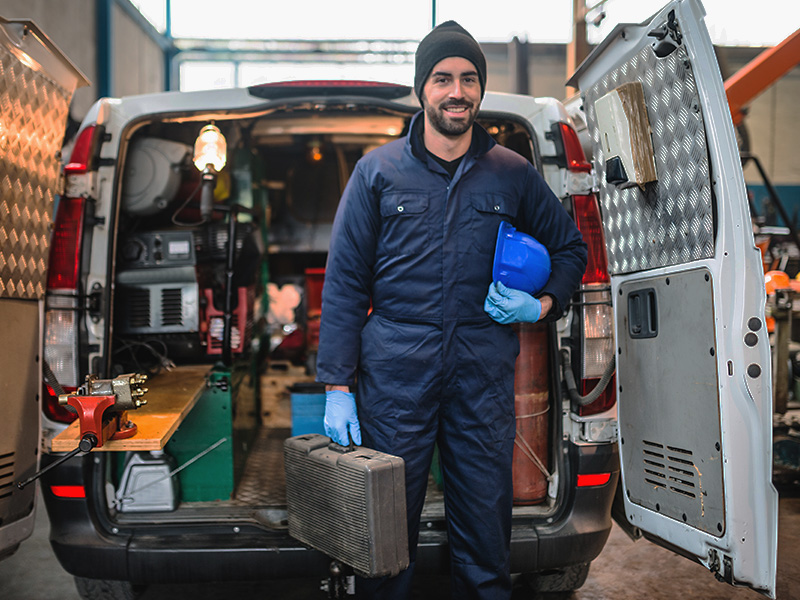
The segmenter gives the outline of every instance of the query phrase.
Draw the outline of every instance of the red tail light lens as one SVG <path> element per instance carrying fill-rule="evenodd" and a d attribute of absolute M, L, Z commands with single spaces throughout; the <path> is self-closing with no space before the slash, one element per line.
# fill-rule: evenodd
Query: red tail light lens
<path fill-rule="evenodd" d="M 579 409 L 579 415 L 584 417 L 604 412 L 612 408 L 616 401 L 616 377 L 614 374 L 605 389 L 594 402 Z M 601 379 L 598 378 L 591 378 L 587 379 L 583 379 L 581 383 L 581 394 L 586 395 L 590 393 Z"/>
<path fill-rule="evenodd" d="M 88 169 L 96 126 L 92 125 L 85 128 L 80 132 L 73 148 L 69 163 L 65 167 L 66 174 L 75 173 L 83 173 Z"/>
<path fill-rule="evenodd" d="M 83 198 L 62 198 L 59 204 L 55 224 L 55 229 L 52 236 L 48 277 L 48 289 L 74 289 L 78 287 L 79 264 L 83 225 L 85 201 Z"/>
<path fill-rule="evenodd" d="M 398 84 L 355 80 L 299 80 L 284 82 L 275 82 L 256 85 L 248 88 L 249 93 L 254 96 L 269 99 L 274 99 L 294 97 L 311 94 L 316 96 L 345 95 L 377 97 L 387 99 L 394 99 L 409 95 L 412 91 L 410 87 Z"/>
<path fill-rule="evenodd" d="M 576 131 L 570 124 L 561 122 L 559 126 L 566 156 L 568 170 L 573 171 L 589 173 L 592 169 L 591 165 L 587 160 Z"/>
<path fill-rule="evenodd" d="M 287 88 L 291 87 L 300 88 L 349 88 L 353 87 L 370 88 L 382 88 L 386 87 L 403 88 L 408 88 L 399 84 L 387 83 L 359 80 L 292 80 L 281 82 L 272 82 L 255 85 L 254 88 L 277 88 L 282 87 Z"/>
<path fill-rule="evenodd" d="M 596 196 L 590 195 L 575 195 L 573 199 L 576 224 L 581 232 L 588 247 L 588 260 L 587 267 L 582 280 L 583 284 L 609 283 L 609 277 L 603 228 Z"/>
<path fill-rule="evenodd" d="M 43 413 L 52 421 L 63 423 L 70 423 L 77 418 L 77 413 L 58 403 L 58 396 L 48 384 L 42 384 L 44 401 L 42 404 Z M 69 393 L 75 391 L 77 387 L 64 387 L 64 392 Z"/>

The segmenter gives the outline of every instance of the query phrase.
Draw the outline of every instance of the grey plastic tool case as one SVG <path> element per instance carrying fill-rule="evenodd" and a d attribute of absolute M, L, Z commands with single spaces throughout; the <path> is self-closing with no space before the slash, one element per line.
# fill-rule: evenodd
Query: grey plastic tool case
<path fill-rule="evenodd" d="M 405 493 L 404 463 L 401 458 L 361 447 L 345 452 L 343 447 L 331 445 L 330 438 L 316 433 L 292 437 L 285 441 L 284 450 L 289 533 L 293 537 L 352 567 L 358 574 L 369 577 L 395 575 L 409 565 Z"/>

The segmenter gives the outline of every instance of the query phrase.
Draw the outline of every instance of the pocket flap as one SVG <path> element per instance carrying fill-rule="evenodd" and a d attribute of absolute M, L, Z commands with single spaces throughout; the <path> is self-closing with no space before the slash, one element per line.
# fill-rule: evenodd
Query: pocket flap
<path fill-rule="evenodd" d="M 503 215 L 513 217 L 515 212 L 511 198 L 500 194 L 484 193 L 473 193 L 470 197 L 470 202 L 473 207 L 480 212 Z"/>
<path fill-rule="evenodd" d="M 393 193 L 385 195 L 380 199 L 380 208 L 381 216 L 385 217 L 398 216 L 423 213 L 428 209 L 429 199 L 426 192 L 412 192 Z"/>

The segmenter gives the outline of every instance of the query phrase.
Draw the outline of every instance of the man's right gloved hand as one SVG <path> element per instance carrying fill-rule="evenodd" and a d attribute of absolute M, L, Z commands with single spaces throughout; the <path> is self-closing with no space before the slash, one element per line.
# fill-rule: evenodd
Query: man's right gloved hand
<path fill-rule="evenodd" d="M 361 439 L 360 426 L 357 415 L 355 398 L 353 393 L 336 390 L 326 391 L 326 400 L 324 422 L 325 432 L 334 442 L 343 446 L 347 446 L 351 443 L 348 438 L 348 430 L 354 444 L 361 445 Z"/>

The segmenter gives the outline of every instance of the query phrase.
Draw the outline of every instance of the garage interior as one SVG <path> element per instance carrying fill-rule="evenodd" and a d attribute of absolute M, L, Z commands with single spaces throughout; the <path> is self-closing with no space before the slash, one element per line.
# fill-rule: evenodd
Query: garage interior
<path fill-rule="evenodd" d="M 62 5 L 43 0 L 3 0 L 0 16 L 34 20 L 87 76 L 93 85 L 77 90 L 69 113 L 75 127 L 97 97 L 157 92 L 181 88 L 181 65 L 210 60 L 237 64 L 241 59 L 276 63 L 289 53 L 318 57 L 321 52 L 335 54 L 338 60 L 357 51 L 357 44 L 342 43 L 334 48 L 323 44 L 282 42 L 270 44 L 254 41 L 243 50 L 232 51 L 223 41 L 176 40 L 154 28 L 129 0 L 73 0 Z M 792 151 L 800 129 L 792 118 L 796 98 L 800 96 L 800 66 L 795 66 L 751 102 L 739 133 L 745 136 L 749 156 L 744 169 L 758 228 L 756 240 L 764 252 L 765 271 L 782 270 L 793 280 L 800 270 L 800 258 L 795 227 L 800 215 L 800 169 Z M 778 366 L 775 387 L 775 482 L 780 491 L 777 597 L 783 600 L 800 599 L 800 578 L 795 567 L 800 540 L 800 364 L 794 359 L 800 349 L 800 335 L 796 335 L 790 296 L 772 293 L 767 306 L 776 322 L 775 355 Z M 608 544 L 593 565 L 585 586 L 567 597 L 578 600 L 682 597 L 712 599 L 760 597 L 754 592 L 720 585 L 706 569 L 643 540 L 632 541 L 615 525 Z M 569 62 L 580 49 L 570 49 L 565 44 L 522 42 L 515 38 L 512 42 L 482 44 L 488 60 L 489 84 L 492 90 L 564 98 L 569 92 L 564 85 Z M 0 562 L 0 596 L 9 600 L 78 599 L 71 576 L 62 570 L 49 549 L 47 516 L 40 501 L 34 534 L 13 557 Z M 236 585 L 167 585 L 150 588 L 143 598 L 264 598 L 264 587 L 242 582 Z M 758 56 L 762 48 L 723 46 L 716 49 L 724 80 Z M 323 598 L 318 581 L 279 581 L 271 592 L 273 598 Z M 443 582 L 427 582 L 418 591 L 418 598 L 434 598 L 446 593 Z M 394 45 L 392 52 L 413 61 L 414 43 Z M 530 592 L 518 589 L 513 598 L 529 597 Z"/>

